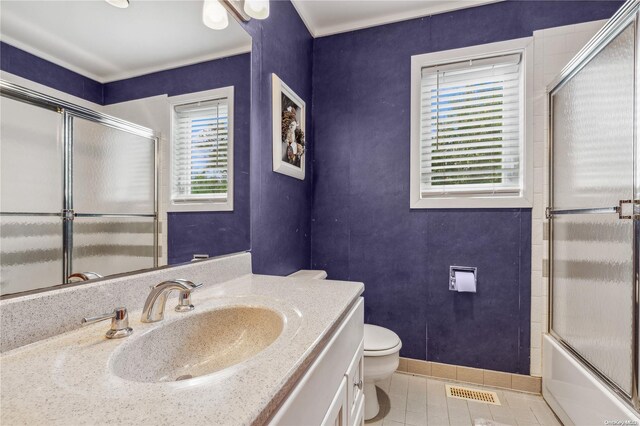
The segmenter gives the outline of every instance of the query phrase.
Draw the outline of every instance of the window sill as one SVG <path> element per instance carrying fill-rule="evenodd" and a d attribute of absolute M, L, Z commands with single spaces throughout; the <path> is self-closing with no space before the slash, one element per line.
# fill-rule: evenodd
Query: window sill
<path fill-rule="evenodd" d="M 182 202 L 176 203 L 171 201 L 167 207 L 167 212 L 205 212 L 228 211 L 233 211 L 233 201 L 229 198 L 228 200 L 214 201 L 204 201 Z"/>
<path fill-rule="evenodd" d="M 505 197 L 486 197 L 479 196 L 475 197 L 469 196 L 463 197 L 437 197 L 421 198 L 416 200 L 411 199 L 410 209 L 451 209 L 494 208 L 532 208 L 533 204 L 531 200 L 523 196 Z"/>

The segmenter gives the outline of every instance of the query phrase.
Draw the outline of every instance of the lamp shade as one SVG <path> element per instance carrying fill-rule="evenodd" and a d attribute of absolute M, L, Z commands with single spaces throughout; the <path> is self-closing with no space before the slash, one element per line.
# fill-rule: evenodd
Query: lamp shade
<path fill-rule="evenodd" d="M 218 0 L 204 0 L 203 7 L 203 16 L 202 14 L 203 23 L 208 27 L 212 29 L 219 30 L 225 29 L 229 23 L 227 10 L 222 6 Z"/>
<path fill-rule="evenodd" d="M 269 0 L 244 0 L 244 10 L 246 14 L 253 18 L 258 19 L 266 19 L 269 15 Z"/>
<path fill-rule="evenodd" d="M 106 2 L 113 6 L 120 8 L 127 8 L 129 5 L 129 0 L 106 0 Z"/>

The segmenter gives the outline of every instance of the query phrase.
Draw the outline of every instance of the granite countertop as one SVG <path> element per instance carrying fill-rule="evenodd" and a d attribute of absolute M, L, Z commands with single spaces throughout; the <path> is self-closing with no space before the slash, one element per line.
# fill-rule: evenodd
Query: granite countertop
<path fill-rule="evenodd" d="M 168 302 L 164 320 L 156 323 L 140 323 L 140 310 L 130 312 L 130 325 L 134 330 L 133 336 L 122 339 L 107 340 L 104 336 L 110 322 L 102 322 L 5 352 L 0 357 L 0 424 L 75 424 L 200 424 L 217 425 L 262 424 L 267 422 L 326 343 L 336 327 L 364 289 L 363 283 L 256 275 L 248 274 L 223 283 L 201 288 L 192 294 L 192 302 L 197 308 L 189 313 L 174 313 L 175 293 Z M 284 319 L 283 333 L 269 346 L 247 361 L 211 374 L 181 381 L 148 383 L 126 380 L 114 374 L 110 365 L 114 362 L 114 355 L 125 349 L 137 337 L 187 317 L 223 307 L 240 305 L 269 308 L 280 313 Z"/>

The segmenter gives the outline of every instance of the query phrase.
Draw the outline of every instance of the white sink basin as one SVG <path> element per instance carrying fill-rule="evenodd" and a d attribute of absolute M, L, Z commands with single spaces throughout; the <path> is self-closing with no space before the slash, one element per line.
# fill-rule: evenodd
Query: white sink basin
<path fill-rule="evenodd" d="M 283 317 L 276 311 L 261 307 L 233 306 L 191 315 L 156 328 L 147 333 L 137 336 L 133 334 L 112 358 L 111 369 L 114 374 L 124 379 L 139 382 L 167 382 L 188 379 L 213 373 L 250 359 L 275 341 L 282 332 L 284 324 Z"/>

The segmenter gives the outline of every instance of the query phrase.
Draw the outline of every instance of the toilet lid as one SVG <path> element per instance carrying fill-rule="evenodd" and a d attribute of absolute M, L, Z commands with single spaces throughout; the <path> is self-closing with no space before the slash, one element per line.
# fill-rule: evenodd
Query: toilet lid
<path fill-rule="evenodd" d="M 391 330 L 379 326 L 368 324 L 364 324 L 364 351 L 382 351 L 394 348 L 401 343 L 399 336 Z"/>

